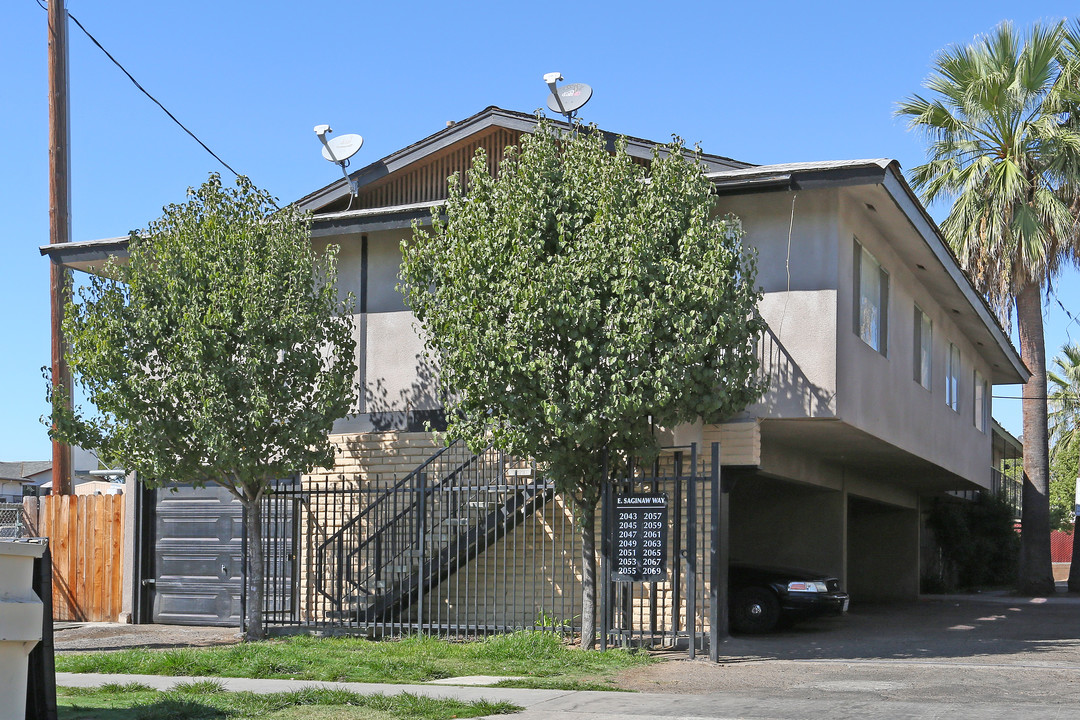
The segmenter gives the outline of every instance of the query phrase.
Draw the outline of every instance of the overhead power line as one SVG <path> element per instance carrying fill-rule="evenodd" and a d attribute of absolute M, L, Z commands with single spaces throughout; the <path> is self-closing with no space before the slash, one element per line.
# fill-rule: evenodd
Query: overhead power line
<path fill-rule="evenodd" d="M 238 172 L 222 159 L 197 136 L 174 116 L 167 108 L 144 88 L 120 62 L 108 52 L 98 40 L 80 23 L 74 15 L 68 12 L 68 16 L 79 28 L 128 78 L 143 94 L 158 106 L 161 110 L 216 160 L 223 166 L 235 175 L 239 176 Z M 43 9 L 48 9 L 42 0 L 36 0 Z"/>
<path fill-rule="evenodd" d="M 1047 396 L 1014 396 L 992 395 L 992 399 L 1002 399 L 1025 400 L 1031 399 L 1034 400 L 1054 400 L 1058 398 Z M 1072 396 L 1068 396 L 1068 400 L 1072 398 Z"/>

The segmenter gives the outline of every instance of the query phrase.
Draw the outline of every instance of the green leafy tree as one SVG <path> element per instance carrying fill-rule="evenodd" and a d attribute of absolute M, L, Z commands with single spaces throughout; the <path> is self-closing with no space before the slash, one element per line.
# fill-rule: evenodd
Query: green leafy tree
<path fill-rule="evenodd" d="M 1074 526 L 1075 494 L 1077 475 L 1077 453 L 1075 448 L 1052 454 L 1050 490 L 1051 519 L 1050 524 L 1052 529 L 1067 532 L 1072 532 Z"/>
<path fill-rule="evenodd" d="M 130 234 L 128 263 L 110 262 L 66 309 L 64 329 L 68 342 L 67 357 L 74 378 L 95 411 L 65 410 L 60 397 L 52 396 L 55 433 L 66 441 L 93 448 L 152 484 L 222 485 L 243 503 L 247 532 L 246 621 L 249 640 L 262 636 L 264 556 L 260 502 L 275 480 L 319 466 L 333 466 L 333 450 L 327 437 L 334 420 L 349 413 L 356 398 L 351 298 L 339 300 L 336 289 L 336 248 L 318 257 L 312 252 L 308 217 L 290 206 L 278 211 L 271 197 L 240 176 L 234 188 L 225 188 L 215 174 L 181 205 L 171 205 L 144 231 Z"/>
<path fill-rule="evenodd" d="M 1053 446 L 1052 459 L 1051 502 L 1053 511 L 1061 517 L 1059 524 L 1063 530 L 1074 530 L 1076 491 L 1080 450 L 1080 347 L 1067 344 L 1053 362 L 1057 370 L 1048 372 L 1049 388 L 1049 430 Z M 1072 559 L 1068 581 L 1068 591 L 1080 592 L 1080 534 L 1074 532 Z"/>
<path fill-rule="evenodd" d="M 900 104 L 896 114 L 910 119 L 910 127 L 927 135 L 929 162 L 912 170 L 911 181 L 927 204 L 940 199 L 955 199 L 942 230 L 968 275 L 1007 326 L 1011 309 L 1015 308 L 1021 355 L 1032 374 L 1024 389 L 1023 418 L 1024 457 L 1023 526 L 1019 586 L 1020 592 L 1042 594 L 1054 591 L 1050 559 L 1048 486 L 1049 478 L 1046 366 L 1040 290 L 1056 276 L 1063 264 L 1076 261 L 1076 202 L 1080 171 L 1080 118 L 1077 114 L 1078 36 L 1060 23 L 1047 27 L 1036 25 L 1023 37 L 1005 22 L 971 45 L 950 47 L 936 56 L 935 70 L 924 84 L 933 93 L 929 99 L 916 94 Z"/>
<path fill-rule="evenodd" d="M 520 150 L 511 147 L 496 177 L 489 174 L 484 153 L 478 150 L 464 190 L 454 175 L 443 216 L 433 211 L 431 232 L 415 227 L 412 240 L 403 244 L 402 291 L 418 319 L 445 398 L 449 436 L 463 438 L 475 447 L 491 441 L 511 454 L 534 458 L 576 507 L 583 541 L 583 645 L 595 643 L 595 511 L 603 481 L 601 454 L 607 449 L 613 461 L 657 451 L 651 423 L 669 427 L 693 419 L 720 420 L 760 397 L 754 344 L 764 325 L 757 312 L 756 260 L 742 245 L 738 220 L 715 218 L 712 190 L 698 162 L 687 160 L 680 141 L 656 150 L 648 170 L 632 160 L 621 138 L 610 152 L 603 134 L 590 127 L 564 134 L 542 119 L 535 132 L 522 138 Z"/>

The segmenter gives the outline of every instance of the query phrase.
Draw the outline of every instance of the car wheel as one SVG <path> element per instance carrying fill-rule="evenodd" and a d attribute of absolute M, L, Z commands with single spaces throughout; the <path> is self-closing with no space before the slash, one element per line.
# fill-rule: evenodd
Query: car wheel
<path fill-rule="evenodd" d="M 731 621 L 734 631 L 745 633 L 764 633 L 775 629 L 779 621 L 780 609 L 778 600 L 773 593 L 763 588 L 750 587 L 740 590 L 734 596 L 732 606 Z"/>

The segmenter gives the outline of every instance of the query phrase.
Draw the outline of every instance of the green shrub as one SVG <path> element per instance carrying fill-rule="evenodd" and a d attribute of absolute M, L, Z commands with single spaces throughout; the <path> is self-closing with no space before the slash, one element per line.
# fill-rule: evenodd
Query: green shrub
<path fill-rule="evenodd" d="M 996 585 L 1013 585 L 1017 579 L 1020 539 L 1014 528 L 1013 508 L 1002 498 L 983 493 L 976 501 L 964 501 L 938 498 L 927 516 L 927 525 L 936 540 L 941 562 L 937 572 L 923 576 L 923 592 L 946 591 Z"/>

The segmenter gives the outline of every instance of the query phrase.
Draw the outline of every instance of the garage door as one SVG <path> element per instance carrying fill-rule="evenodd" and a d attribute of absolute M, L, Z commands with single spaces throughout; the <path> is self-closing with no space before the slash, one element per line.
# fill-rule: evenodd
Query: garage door
<path fill-rule="evenodd" d="M 154 623 L 224 626 L 241 626 L 242 562 L 243 540 L 242 505 L 224 488 L 212 486 L 200 489 L 184 487 L 154 491 L 154 547 L 151 617 Z"/>

